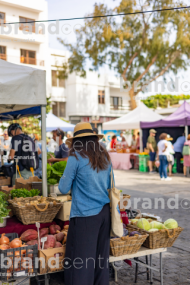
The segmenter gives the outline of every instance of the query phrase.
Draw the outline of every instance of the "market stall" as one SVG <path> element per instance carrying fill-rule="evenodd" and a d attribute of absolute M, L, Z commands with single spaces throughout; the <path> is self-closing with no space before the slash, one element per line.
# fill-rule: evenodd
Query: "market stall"
<path fill-rule="evenodd" d="M 0 60 L 0 80 L 1 84 L 0 101 L 0 119 L 8 121 L 9 120 L 17 119 L 24 116 L 37 115 L 41 114 L 42 122 L 42 141 L 46 142 L 46 72 L 42 70 L 35 69 L 27 66 L 22 65 L 18 65 L 7 62 L 3 60 Z M 43 195 L 47 197 L 47 180 L 46 169 L 47 157 L 46 150 L 44 147 L 42 150 L 42 159 Z"/>
<path fill-rule="evenodd" d="M 53 114 L 52 113 L 48 113 L 46 117 L 46 132 L 52 132 L 54 130 L 58 129 L 58 128 L 62 130 L 63 131 L 67 132 L 69 131 L 73 132 L 74 130 L 75 125 L 69 123 L 64 121 L 57 117 Z"/>
<path fill-rule="evenodd" d="M 104 123 L 103 124 L 103 130 L 125 130 L 140 129 L 140 148 L 141 152 L 143 150 L 142 139 L 142 132 L 140 128 L 140 122 L 142 121 L 149 122 L 153 122 L 159 120 L 161 120 L 163 117 L 150 109 L 147 107 L 141 102 L 137 108 L 131 111 L 125 115 L 117 119 Z M 136 158 L 138 155 L 138 150 L 136 153 L 136 149 L 132 149 L 124 148 L 124 153 L 128 152 L 125 156 L 119 151 L 114 154 L 110 153 L 113 160 L 112 162 L 117 165 L 115 169 L 123 169 L 127 170 L 132 167 L 131 166 L 130 158 L 133 155 L 135 163 L 136 163 Z M 118 168 L 120 164 L 121 168 Z"/>
<path fill-rule="evenodd" d="M 143 144 L 145 147 L 147 138 L 150 129 L 153 128 L 157 130 L 157 134 L 156 139 L 158 140 L 159 135 L 163 132 L 165 132 L 169 134 L 174 138 L 174 142 L 184 131 L 187 139 L 187 137 L 189 132 L 189 130 L 188 126 L 190 126 L 190 104 L 188 104 L 185 100 L 184 103 L 173 113 L 167 117 L 163 119 L 159 120 L 153 122 L 141 121 L 140 126 L 143 131 Z"/>

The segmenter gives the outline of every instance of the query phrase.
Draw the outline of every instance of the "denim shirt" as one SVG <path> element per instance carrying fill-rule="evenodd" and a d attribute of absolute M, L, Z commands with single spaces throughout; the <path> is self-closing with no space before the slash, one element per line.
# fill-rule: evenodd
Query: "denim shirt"
<path fill-rule="evenodd" d="M 110 175 L 111 169 L 111 163 L 107 169 L 97 172 L 98 171 L 93 169 L 89 163 L 89 158 L 82 158 L 77 152 L 77 158 L 73 156 L 69 156 L 66 168 L 62 177 L 59 183 L 59 189 L 62 194 L 66 194 L 70 189 L 72 193 L 72 202 L 70 218 L 77 217 L 82 217 L 93 216 L 99 214 L 102 209 L 104 205 L 110 202 L 107 189 L 110 189 L 111 185 Z"/>

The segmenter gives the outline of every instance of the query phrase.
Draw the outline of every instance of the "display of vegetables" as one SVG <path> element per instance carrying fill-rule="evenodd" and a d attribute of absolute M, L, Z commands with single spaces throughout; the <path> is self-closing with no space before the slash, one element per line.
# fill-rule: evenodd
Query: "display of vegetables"
<path fill-rule="evenodd" d="M 164 229 L 173 229 L 178 228 L 178 224 L 176 220 L 172 219 L 169 219 L 167 220 L 163 223 L 156 221 L 149 222 L 149 219 L 141 218 L 143 219 L 139 219 L 138 222 L 135 222 L 135 226 L 137 226 L 137 227 L 147 231 L 150 232 L 155 232 Z"/>
<path fill-rule="evenodd" d="M 3 218 L 7 217 L 9 215 L 10 209 L 7 209 L 8 205 L 7 198 L 8 200 L 8 196 L 5 193 L 1 192 L 0 193 L 0 223 L 3 223 Z"/>
<path fill-rule="evenodd" d="M 41 192 L 37 189 L 33 189 L 29 191 L 26 189 L 15 189 L 11 190 L 11 198 L 13 199 L 15 198 L 19 198 L 24 197 L 22 198 L 33 197 L 38 196 L 40 193 Z"/>
<path fill-rule="evenodd" d="M 62 245 L 66 244 L 67 239 L 67 235 L 69 227 L 68 225 L 64 226 L 63 230 L 59 225 L 52 224 L 49 228 L 44 228 L 40 229 L 39 236 L 40 234 L 40 245 L 42 248 L 41 238 L 43 237 L 47 237 L 47 239 L 44 244 L 44 249 L 46 249 L 62 247 Z M 22 241 L 27 243 L 25 244 L 27 245 L 33 245 L 38 244 L 38 235 L 37 231 L 32 229 L 29 229 L 23 233 L 22 234 L 20 237 L 19 241 L 22 243 Z"/>
<path fill-rule="evenodd" d="M 49 164 L 47 164 L 47 178 L 48 184 L 53 185 L 58 184 L 60 179 L 62 176 L 65 170 L 67 163 L 66 161 L 55 162 L 52 166 Z"/>

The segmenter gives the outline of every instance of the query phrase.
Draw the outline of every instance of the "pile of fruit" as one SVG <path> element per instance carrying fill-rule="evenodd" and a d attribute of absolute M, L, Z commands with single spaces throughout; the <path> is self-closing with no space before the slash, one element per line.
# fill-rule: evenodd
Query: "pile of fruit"
<path fill-rule="evenodd" d="M 155 221 L 151 220 L 153 219 L 147 219 L 143 218 L 141 219 L 135 219 L 131 220 L 131 223 L 137 227 L 146 231 L 151 232 L 155 232 L 164 229 L 174 229 L 178 228 L 178 224 L 176 220 L 172 219 L 169 219 L 162 223 Z"/>
<path fill-rule="evenodd" d="M 48 228 L 44 228 L 40 229 L 39 236 L 40 234 L 40 247 L 42 248 L 41 238 L 47 237 L 47 239 L 44 244 L 44 249 L 58 248 L 61 247 L 66 244 L 68 231 L 69 226 L 67 224 L 62 230 L 61 227 L 58 225 L 52 225 Z M 26 245 L 32 245 L 39 244 L 38 241 L 38 233 L 36 230 L 30 229 L 29 229 L 22 234 L 20 238 L 22 241 L 26 242 Z"/>

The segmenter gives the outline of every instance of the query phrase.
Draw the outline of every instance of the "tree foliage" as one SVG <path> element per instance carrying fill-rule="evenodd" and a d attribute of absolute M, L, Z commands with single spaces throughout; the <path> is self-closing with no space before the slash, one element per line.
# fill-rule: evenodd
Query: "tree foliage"
<path fill-rule="evenodd" d="M 129 15 L 114 17 L 104 17 L 100 18 L 86 19 L 83 27 L 76 31 L 76 43 L 72 44 L 60 39 L 60 42 L 70 51 L 71 55 L 68 61 L 68 64 L 64 64 L 62 73 L 60 71 L 60 77 L 66 78 L 69 73 L 76 72 L 82 76 L 86 76 L 86 66 L 90 64 L 90 70 L 97 70 L 102 66 L 107 65 L 124 79 L 124 87 L 128 88 L 132 106 L 134 109 L 136 105 L 134 97 L 141 91 L 144 91 L 148 84 L 154 81 L 161 76 L 165 77 L 168 72 L 176 73 L 181 70 L 186 70 L 189 64 L 190 46 L 190 13 L 189 9 L 182 9 L 180 10 L 166 11 L 143 14 Z M 121 0 L 120 5 L 110 10 L 105 4 L 95 4 L 93 12 L 90 16 L 107 15 L 118 13 L 131 13 L 150 10 L 159 10 L 174 7 L 186 6 L 183 0 L 175 1 L 177 0 Z"/>
<path fill-rule="evenodd" d="M 167 108 L 168 104 L 168 101 L 171 106 L 179 103 L 180 100 L 185 100 L 190 99 L 190 95 L 173 95 L 167 94 L 169 95 L 156 94 L 158 95 L 150 96 L 144 100 L 141 101 L 147 106 L 147 107 L 156 109 L 157 107 L 166 108 Z"/>

